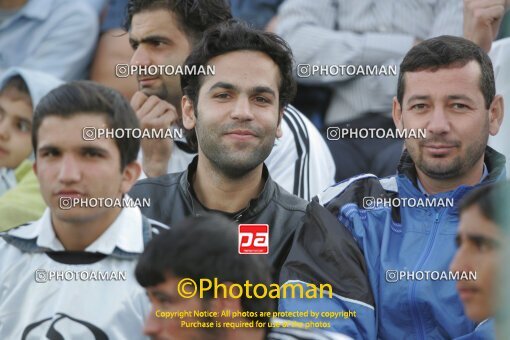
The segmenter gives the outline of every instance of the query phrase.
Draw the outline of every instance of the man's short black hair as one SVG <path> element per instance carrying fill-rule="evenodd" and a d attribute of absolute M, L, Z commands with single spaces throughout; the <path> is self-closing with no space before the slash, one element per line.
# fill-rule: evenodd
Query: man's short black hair
<path fill-rule="evenodd" d="M 238 246 L 237 225 L 224 217 L 215 214 L 185 219 L 154 238 L 147 246 L 140 258 L 135 270 L 136 280 L 144 287 L 155 286 L 164 282 L 168 276 L 179 278 L 190 278 L 198 283 L 202 279 L 208 279 L 213 280 L 217 278 L 219 283 L 230 282 L 244 285 L 247 280 L 254 285 L 263 284 L 268 287 L 271 283 L 271 270 L 266 258 L 260 255 L 242 255 L 238 253 Z M 270 298 L 261 299 L 255 298 L 249 299 L 244 294 L 241 298 L 241 304 L 244 311 L 263 312 L 270 312 L 274 310 L 274 303 Z M 268 322 L 268 318 L 255 317 L 251 319 Z M 208 300 L 213 296 L 207 296 Z"/>
<path fill-rule="evenodd" d="M 38 131 L 45 118 L 53 116 L 64 118 L 71 118 L 79 114 L 101 115 L 105 117 L 109 129 L 139 129 L 139 123 L 135 113 L 128 102 L 120 93 L 115 90 L 91 81 L 74 81 L 69 83 L 62 85 L 54 89 L 41 99 L 34 112 L 32 135 L 32 143 L 34 152 L 37 158 Z M 120 152 L 120 167 L 121 171 L 129 164 L 137 159 L 140 146 L 140 139 L 130 137 L 127 133 L 123 133 L 123 138 L 115 138 L 115 142 Z"/>
<path fill-rule="evenodd" d="M 165 9 L 175 13 L 177 18 L 179 27 L 186 35 L 192 44 L 200 40 L 203 32 L 209 28 L 219 23 L 226 21 L 232 17 L 228 0 L 129 0 L 127 6 L 127 16 L 125 24 L 125 28 L 128 32 L 134 15 L 143 11 Z"/>
<path fill-rule="evenodd" d="M 294 97 L 296 90 L 296 84 L 293 75 L 293 57 L 291 49 L 284 40 L 275 34 L 255 29 L 242 22 L 234 20 L 230 20 L 214 27 L 206 31 L 202 39 L 193 49 L 184 64 L 192 69 L 207 66 L 209 60 L 221 55 L 231 52 L 244 50 L 262 52 L 271 58 L 279 68 L 280 73 L 279 96 L 279 107 L 281 109 L 290 103 Z M 198 101 L 198 94 L 203 76 L 199 76 L 191 74 L 185 74 L 181 76 L 181 87 L 183 94 L 189 97 L 195 105 Z"/>
<path fill-rule="evenodd" d="M 434 71 L 438 69 L 453 67 L 462 67 L 469 62 L 474 60 L 479 64 L 481 69 L 480 82 L 480 89 L 484 97 L 486 107 L 488 110 L 495 96 L 495 81 L 492 63 L 487 54 L 476 44 L 464 38 L 444 35 L 423 41 L 412 48 L 406 55 L 400 65 L 400 71 L 398 79 L 397 92 L 397 99 L 400 105 L 403 106 L 403 98 L 405 90 L 405 80 L 404 76 L 406 72 L 416 72 L 426 70 L 430 70 Z"/>
<path fill-rule="evenodd" d="M 206 31 L 203 36 L 201 41 L 194 47 L 184 64 L 192 69 L 196 69 L 205 68 L 210 60 L 218 56 L 231 52 L 243 50 L 261 52 L 269 56 L 278 67 L 280 73 L 279 96 L 279 109 L 281 110 L 293 100 L 296 92 L 296 84 L 293 74 L 293 57 L 291 49 L 284 40 L 275 34 L 255 29 L 244 23 L 232 19 L 216 26 Z M 181 76 L 181 87 L 183 94 L 191 100 L 195 108 L 195 113 L 198 103 L 198 95 L 202 82 L 204 76 L 189 74 L 185 74 Z M 192 146 L 196 146 L 196 137 L 194 130 L 188 134 L 188 141 Z"/>
<path fill-rule="evenodd" d="M 461 213 L 471 207 L 478 206 L 482 215 L 487 219 L 496 224 L 508 232 L 510 229 L 510 214 L 509 210 L 510 204 L 510 181 L 504 181 L 483 186 L 472 191 L 464 197 L 459 205 L 459 212 Z"/>

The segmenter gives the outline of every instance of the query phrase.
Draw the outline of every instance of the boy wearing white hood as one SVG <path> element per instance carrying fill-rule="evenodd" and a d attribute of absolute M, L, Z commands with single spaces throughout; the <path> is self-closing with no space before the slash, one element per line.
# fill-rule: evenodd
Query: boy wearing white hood
<path fill-rule="evenodd" d="M 40 194 L 38 181 L 32 170 L 32 155 L 31 132 L 33 111 L 41 98 L 54 88 L 60 85 L 62 81 L 43 72 L 20 68 L 11 68 L 2 74 L 0 81 L 0 232 L 16 226 L 40 218 L 46 206 Z"/>

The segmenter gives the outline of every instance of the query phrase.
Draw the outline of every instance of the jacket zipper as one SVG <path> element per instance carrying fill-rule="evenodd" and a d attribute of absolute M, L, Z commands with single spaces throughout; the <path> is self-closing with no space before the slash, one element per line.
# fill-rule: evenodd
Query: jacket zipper
<path fill-rule="evenodd" d="M 234 217 L 234 219 L 237 223 L 238 222 L 239 222 L 243 215 L 243 213 L 240 213 L 238 214 Z"/>
<path fill-rule="evenodd" d="M 411 284 L 411 307 L 412 315 L 415 325 L 418 326 L 417 332 L 419 335 L 420 339 L 426 339 L 424 327 L 421 319 L 419 314 L 416 299 L 416 289 L 417 281 L 413 280 Z M 430 254 L 432 247 L 434 243 L 438 228 L 441 215 L 441 212 L 436 212 L 433 229 L 432 228 L 431 234 L 427 247 L 420 260 L 418 264 L 414 269 L 414 273 L 420 270 L 428 258 Z"/>

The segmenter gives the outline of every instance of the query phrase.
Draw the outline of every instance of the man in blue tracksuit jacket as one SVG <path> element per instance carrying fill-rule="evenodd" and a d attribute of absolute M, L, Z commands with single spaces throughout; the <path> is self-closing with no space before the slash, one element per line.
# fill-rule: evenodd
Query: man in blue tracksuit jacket
<path fill-rule="evenodd" d="M 297 231 L 290 253 L 281 271 L 280 282 L 332 283 L 334 298 L 301 300 L 288 298 L 279 300 L 279 310 L 355 310 L 358 315 L 345 318 L 321 319 L 330 322 L 333 329 L 360 339 L 486 339 L 494 336 L 491 322 L 477 325 L 468 319 L 455 289 L 455 281 L 477 273 L 449 272 L 449 266 L 456 250 L 455 239 L 459 218 L 456 206 L 459 200 L 473 188 L 505 178 L 505 157 L 487 146 L 488 136 L 497 134 L 503 118 L 503 99 L 495 94 L 494 75 L 490 59 L 478 46 L 462 38 L 443 36 L 424 41 L 411 49 L 401 63 L 397 95 L 393 104 L 393 118 L 398 129 L 425 129 L 425 138 L 407 138 L 397 175 L 381 179 L 371 175 L 360 175 L 329 188 L 308 207 L 304 226 Z M 362 253 L 365 261 L 350 247 L 354 239 Z M 373 298 L 369 292 L 362 293 L 366 273 Z M 337 218 L 332 220 L 321 212 L 322 205 Z M 349 231 L 347 237 L 337 229 Z"/>

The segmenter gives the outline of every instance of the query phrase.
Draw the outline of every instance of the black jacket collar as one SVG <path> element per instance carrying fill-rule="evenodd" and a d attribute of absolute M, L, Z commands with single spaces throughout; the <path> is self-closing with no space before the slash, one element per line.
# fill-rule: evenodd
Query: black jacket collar
<path fill-rule="evenodd" d="M 259 196 L 251 200 L 246 208 L 243 209 L 236 214 L 233 219 L 237 221 L 246 219 L 256 215 L 266 208 L 275 195 L 276 183 L 271 178 L 268 170 L 265 164 L 263 164 L 263 170 L 262 175 L 266 180 L 263 189 L 259 195 Z M 195 215 L 207 213 L 209 211 L 196 199 L 191 185 L 193 177 L 196 171 L 198 163 L 198 156 L 196 156 L 181 176 L 179 185 L 181 190 L 185 196 L 187 200 L 191 202 L 193 211 Z"/>

